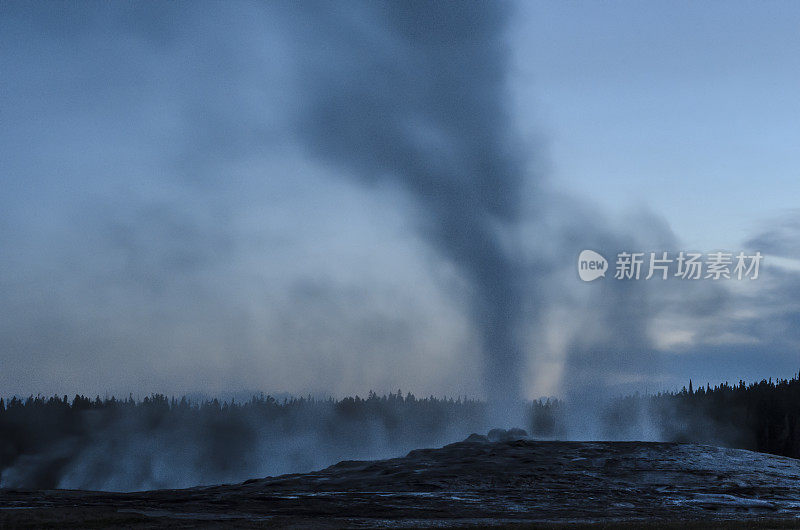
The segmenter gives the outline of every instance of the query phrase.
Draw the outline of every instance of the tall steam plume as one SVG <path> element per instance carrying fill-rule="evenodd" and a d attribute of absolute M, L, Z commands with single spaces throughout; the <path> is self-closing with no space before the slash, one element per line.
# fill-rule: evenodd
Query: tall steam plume
<path fill-rule="evenodd" d="M 339 4 L 321 4 L 315 13 L 324 24 L 308 24 L 306 38 L 311 40 L 310 66 L 300 74 L 311 106 L 306 109 L 300 135 L 312 153 L 370 181 L 388 180 L 397 183 L 415 198 L 423 213 L 424 235 L 470 282 L 473 299 L 470 315 L 480 336 L 485 363 L 485 387 L 489 400 L 502 407 L 520 399 L 521 345 L 515 333 L 520 317 L 520 267 L 513 248 L 509 248 L 519 216 L 522 179 L 521 165 L 505 107 L 505 76 L 508 57 L 504 32 L 509 13 L 504 3 L 392 2 L 360 4 L 358 9 L 343 14 Z"/>

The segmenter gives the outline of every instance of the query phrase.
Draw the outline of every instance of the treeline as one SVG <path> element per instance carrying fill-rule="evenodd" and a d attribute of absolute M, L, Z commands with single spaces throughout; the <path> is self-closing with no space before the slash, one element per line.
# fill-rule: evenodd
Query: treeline
<path fill-rule="evenodd" d="M 707 384 L 695 389 L 691 380 L 681 391 L 642 396 L 637 394 L 616 400 L 602 413 L 607 436 L 614 438 L 616 433 L 623 433 L 633 425 L 654 430 L 658 440 L 714 444 L 800 458 L 800 374 L 791 379 L 765 380 L 750 384 L 740 381 L 733 386 L 727 382 L 713 387 Z"/>
<path fill-rule="evenodd" d="M 420 447 L 434 447 L 462 439 L 472 432 L 487 432 L 493 425 L 482 402 L 469 399 L 420 398 L 399 392 L 381 396 L 371 392 L 366 398 L 325 399 L 297 398 L 279 400 L 263 394 L 244 402 L 178 399 L 157 394 L 140 399 L 90 398 L 83 395 L 0 399 L 0 487 L 11 487 L 125 490 L 179 487 L 244 480 L 248 478 L 317 469 L 342 460 L 394 457 Z M 603 429 L 595 436 L 607 439 L 652 439 L 704 443 L 749 449 L 800 458 L 800 374 L 792 379 L 694 388 L 692 382 L 679 392 L 630 396 L 605 402 L 597 411 L 573 410 L 560 400 L 542 400 L 529 403 L 526 429 L 537 438 L 567 438 L 579 436 L 580 422 L 589 416 L 599 417 Z"/>
<path fill-rule="evenodd" d="M 722 443 L 728 446 L 793 457 L 800 458 L 800 374 L 791 379 L 765 380 L 750 384 L 741 381 L 734 386 L 727 383 L 713 387 L 707 386 L 694 389 L 691 380 L 688 388 L 683 388 L 681 392 L 654 396 L 653 401 L 665 435 L 671 439 L 705 443 Z"/>

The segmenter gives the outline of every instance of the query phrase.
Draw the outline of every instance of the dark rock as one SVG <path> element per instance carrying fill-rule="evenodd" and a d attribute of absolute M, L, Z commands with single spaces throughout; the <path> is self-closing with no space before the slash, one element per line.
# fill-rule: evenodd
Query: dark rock
<path fill-rule="evenodd" d="M 519 440 L 528 438 L 528 434 L 525 430 L 518 428 L 513 428 L 509 430 L 496 428 L 491 430 L 490 430 L 487 436 L 490 441 L 495 442 L 505 442 Z"/>
<path fill-rule="evenodd" d="M 736 526 L 782 528 L 795 527 L 800 515 L 800 460 L 746 451 L 691 444 L 644 442 L 571 442 L 522 439 L 493 442 L 477 433 L 467 440 L 436 449 L 417 449 L 404 457 L 374 461 L 345 461 L 320 471 L 259 479 L 241 484 L 129 493 L 110 493 L 70 490 L 22 491 L 0 490 L 0 527 L 50 528 L 123 527 L 159 528 L 218 527 L 296 527 L 309 528 L 490 526 L 517 523 L 570 524 L 578 522 L 616 526 L 625 521 L 627 527 L 678 527 L 678 523 L 689 523 L 692 528 Z M 500 440 L 524 435 L 521 431 L 496 429 L 489 434 Z"/>

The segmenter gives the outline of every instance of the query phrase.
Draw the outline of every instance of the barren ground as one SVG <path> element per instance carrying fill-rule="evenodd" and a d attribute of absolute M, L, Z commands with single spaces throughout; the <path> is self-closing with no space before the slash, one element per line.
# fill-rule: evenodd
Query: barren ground
<path fill-rule="evenodd" d="M 67 490 L 33 491 L 0 490 L 0 525 L 8 527 L 226 527 L 280 526 L 313 527 L 517 526 L 550 527 L 597 525 L 678 528 L 694 527 L 779 528 L 800 527 L 800 460 L 745 451 L 690 444 L 633 442 L 567 442 L 521 440 L 494 442 L 478 436 L 438 449 L 418 449 L 401 458 L 376 461 L 344 461 L 321 471 L 251 480 L 242 484 L 130 493 L 111 493 Z"/>

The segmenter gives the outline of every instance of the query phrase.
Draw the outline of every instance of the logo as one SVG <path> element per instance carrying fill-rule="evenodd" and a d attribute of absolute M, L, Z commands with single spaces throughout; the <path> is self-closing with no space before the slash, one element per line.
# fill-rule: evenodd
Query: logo
<path fill-rule="evenodd" d="M 586 282 L 590 282 L 600 277 L 604 277 L 608 267 L 608 262 L 603 256 L 596 252 L 591 250 L 583 250 L 578 257 L 578 271 L 580 279 Z"/>

